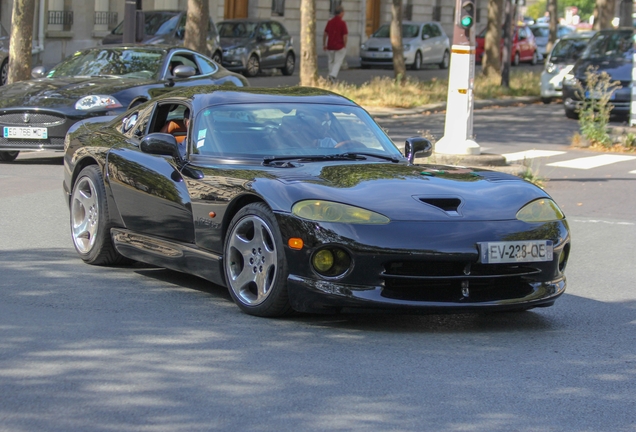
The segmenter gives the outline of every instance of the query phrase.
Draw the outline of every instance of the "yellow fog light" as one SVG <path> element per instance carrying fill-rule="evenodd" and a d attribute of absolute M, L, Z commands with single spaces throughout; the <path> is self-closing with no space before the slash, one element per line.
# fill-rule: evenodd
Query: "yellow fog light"
<path fill-rule="evenodd" d="M 322 249 L 316 253 L 313 257 L 312 261 L 314 266 L 319 272 L 324 273 L 328 272 L 332 267 L 334 263 L 334 256 L 330 249 Z"/>

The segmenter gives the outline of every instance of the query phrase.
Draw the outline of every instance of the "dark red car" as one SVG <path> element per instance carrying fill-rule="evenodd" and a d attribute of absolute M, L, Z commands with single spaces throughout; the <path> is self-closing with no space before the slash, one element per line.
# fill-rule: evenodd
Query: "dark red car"
<path fill-rule="evenodd" d="M 528 62 L 534 65 L 539 61 L 540 54 L 538 52 L 534 36 L 531 30 L 526 26 L 520 26 L 515 28 L 513 39 L 511 54 L 511 64 L 516 66 L 521 62 Z M 481 63 L 484 52 L 486 27 L 476 37 L 476 63 Z M 501 43 L 501 49 L 503 49 L 503 37 Z"/>

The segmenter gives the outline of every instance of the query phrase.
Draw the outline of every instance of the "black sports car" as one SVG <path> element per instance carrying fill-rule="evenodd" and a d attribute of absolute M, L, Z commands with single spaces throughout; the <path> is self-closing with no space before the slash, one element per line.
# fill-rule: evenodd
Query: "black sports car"
<path fill-rule="evenodd" d="M 189 273 L 226 287 L 241 310 L 258 316 L 278 316 L 293 311 L 327 312 L 350 308 L 456 311 L 514 310 L 551 306 L 567 287 L 564 273 L 570 249 L 570 234 L 564 214 L 546 192 L 520 178 L 500 172 L 449 166 L 413 164 L 415 155 L 428 156 L 432 151 L 430 141 L 417 137 L 406 140 L 405 158 L 367 112 L 344 97 L 313 88 L 266 89 L 202 87 L 178 90 L 137 107 L 113 119 L 95 119 L 74 125 L 66 138 L 64 188 L 69 203 L 71 236 L 79 256 L 89 264 L 107 265 L 130 259 Z"/>
<path fill-rule="evenodd" d="M 129 107 L 171 90 L 177 87 L 210 84 L 240 86 L 248 85 L 247 80 L 240 75 L 227 71 L 209 58 L 190 50 L 182 48 L 156 45 L 141 46 L 119 46 L 97 47 L 78 52 L 63 61 L 47 73 L 42 67 L 34 68 L 35 80 L 20 82 L 0 87 L 0 161 L 9 162 L 15 160 L 21 150 L 62 150 L 64 138 L 70 126 L 80 120 L 91 117 L 123 113 Z"/>

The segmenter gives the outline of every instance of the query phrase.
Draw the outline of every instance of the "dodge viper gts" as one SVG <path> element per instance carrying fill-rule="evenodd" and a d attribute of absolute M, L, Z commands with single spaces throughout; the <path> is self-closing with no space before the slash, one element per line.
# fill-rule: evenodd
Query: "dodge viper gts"
<path fill-rule="evenodd" d="M 208 84 L 243 86 L 247 85 L 246 79 L 240 75 L 227 71 L 209 58 L 184 48 L 155 45 L 139 46 L 100 46 L 75 53 L 47 72 L 43 67 L 34 68 L 33 74 L 36 80 L 18 82 L 0 88 L 0 161 L 9 162 L 15 160 L 20 151 L 62 150 L 64 138 L 70 126 L 80 120 L 91 117 L 123 113 L 131 106 L 178 87 Z"/>
<path fill-rule="evenodd" d="M 419 136 L 407 139 L 402 153 L 364 109 L 344 97 L 313 88 L 259 89 L 203 86 L 177 90 L 139 105 L 118 116 L 86 120 L 73 126 L 66 137 L 63 185 L 70 211 L 70 232 L 78 256 L 88 264 L 107 265 L 133 260 L 192 274 L 227 288 L 233 300 L 244 312 L 259 316 L 279 316 L 294 311 L 329 312 L 357 309 L 438 312 L 514 310 L 551 306 L 566 288 L 565 270 L 570 250 L 570 233 L 564 214 L 545 191 L 513 175 L 482 169 L 414 163 L 432 152 L 431 142 Z M 160 132 L 173 123 L 172 133 Z"/>

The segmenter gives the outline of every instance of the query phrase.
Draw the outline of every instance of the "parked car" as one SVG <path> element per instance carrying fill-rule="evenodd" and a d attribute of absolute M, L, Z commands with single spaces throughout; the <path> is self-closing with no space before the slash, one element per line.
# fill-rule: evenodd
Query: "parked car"
<path fill-rule="evenodd" d="M 283 25 L 278 21 L 266 19 L 233 19 L 220 22 L 218 26 L 220 41 L 223 51 L 223 66 L 229 70 L 240 72 L 249 77 L 255 76 L 263 69 L 280 69 L 284 75 L 292 75 L 294 71 L 296 62 L 296 55 L 293 48 L 293 39 Z"/>
<path fill-rule="evenodd" d="M 519 26 L 514 29 L 511 53 L 511 65 L 516 66 L 523 62 L 528 62 L 534 65 L 540 60 L 540 54 L 538 51 L 534 36 L 527 26 Z M 484 28 L 476 37 L 476 51 L 475 58 L 477 63 L 481 63 L 483 58 L 484 52 L 485 36 L 487 28 Z M 504 41 L 502 37 L 500 49 L 503 49 Z"/>
<path fill-rule="evenodd" d="M 529 28 L 533 33 L 539 54 L 544 59 L 548 57 L 547 47 L 549 40 L 549 24 L 542 23 L 529 26 Z M 562 38 L 567 35 L 573 33 L 577 29 L 573 26 L 559 24 L 557 27 L 557 39 Z"/>
<path fill-rule="evenodd" d="M 142 42 L 146 44 L 160 44 L 178 46 L 182 46 L 184 41 L 187 11 L 156 10 L 154 11 L 144 11 L 144 37 Z M 213 20 L 210 18 L 207 38 L 208 52 L 203 54 L 210 56 L 217 63 L 221 64 L 222 54 L 218 32 Z M 124 21 L 117 25 L 110 33 L 102 39 L 102 45 L 119 44 L 123 43 Z"/>
<path fill-rule="evenodd" d="M 62 150 L 67 131 L 73 124 L 82 119 L 110 114 L 114 115 L 122 113 L 130 106 L 142 103 L 158 95 L 172 90 L 176 87 L 209 84 L 243 86 L 248 84 L 245 78 L 224 69 L 211 59 L 200 54 L 183 48 L 158 45 L 130 46 L 100 46 L 77 52 L 60 63 L 47 73 L 43 67 L 34 68 L 35 80 L 18 82 L 0 88 L 0 161 L 9 162 L 14 160 L 21 151 Z"/>
<path fill-rule="evenodd" d="M 562 97 L 562 83 L 564 76 L 568 74 L 572 69 L 574 64 L 584 50 L 592 36 L 597 32 L 594 31 L 569 33 L 557 41 L 546 59 L 544 69 L 541 75 L 541 98 L 544 103 L 550 103 L 553 99 Z"/>
<path fill-rule="evenodd" d="M 227 288 L 234 302 L 246 313 L 261 316 L 280 316 L 293 310 L 307 312 L 334 312 L 346 308 L 393 309 L 428 311 L 468 311 L 521 310 L 552 305 L 566 288 L 565 268 L 570 250 L 570 234 L 564 214 L 545 191 L 513 175 L 481 169 L 434 165 L 413 165 L 415 155 L 426 157 L 432 153 L 432 143 L 421 137 L 407 138 L 403 155 L 365 110 L 346 98 L 317 88 L 249 89 L 204 86 L 174 91 L 132 109 L 116 118 L 76 125 L 69 131 L 64 160 L 64 189 L 70 210 L 70 230 L 77 255 L 88 264 L 112 265 L 125 258 L 193 274 Z M 172 135 L 159 132 L 165 123 L 190 113 L 184 146 Z"/>
<path fill-rule="evenodd" d="M 10 35 L 0 23 L 0 86 L 7 84 L 9 65 L 9 57 Z M 32 64 L 36 64 L 38 60 L 37 52 L 35 46 L 33 50 L 32 60 Z"/>
<path fill-rule="evenodd" d="M 442 69 L 448 68 L 450 59 L 450 47 L 449 40 L 439 22 L 414 22 L 404 21 L 402 25 L 404 57 L 406 65 L 414 70 L 419 70 L 424 64 L 436 64 Z M 373 66 L 393 66 L 393 56 L 390 38 L 390 24 L 383 24 L 360 47 L 361 68 L 369 68 Z"/>
<path fill-rule="evenodd" d="M 591 66 L 598 73 L 607 73 L 612 81 L 618 81 L 621 87 L 612 94 L 610 101 L 613 107 L 612 114 L 626 116 L 630 114 L 633 55 L 633 29 L 629 28 L 602 30 L 592 37 L 587 46 L 568 74 L 563 78 L 563 94 L 565 113 L 568 118 L 578 118 L 578 110 L 581 104 L 582 98 L 597 98 L 601 96 L 594 90 L 587 89 L 586 73 Z"/>

